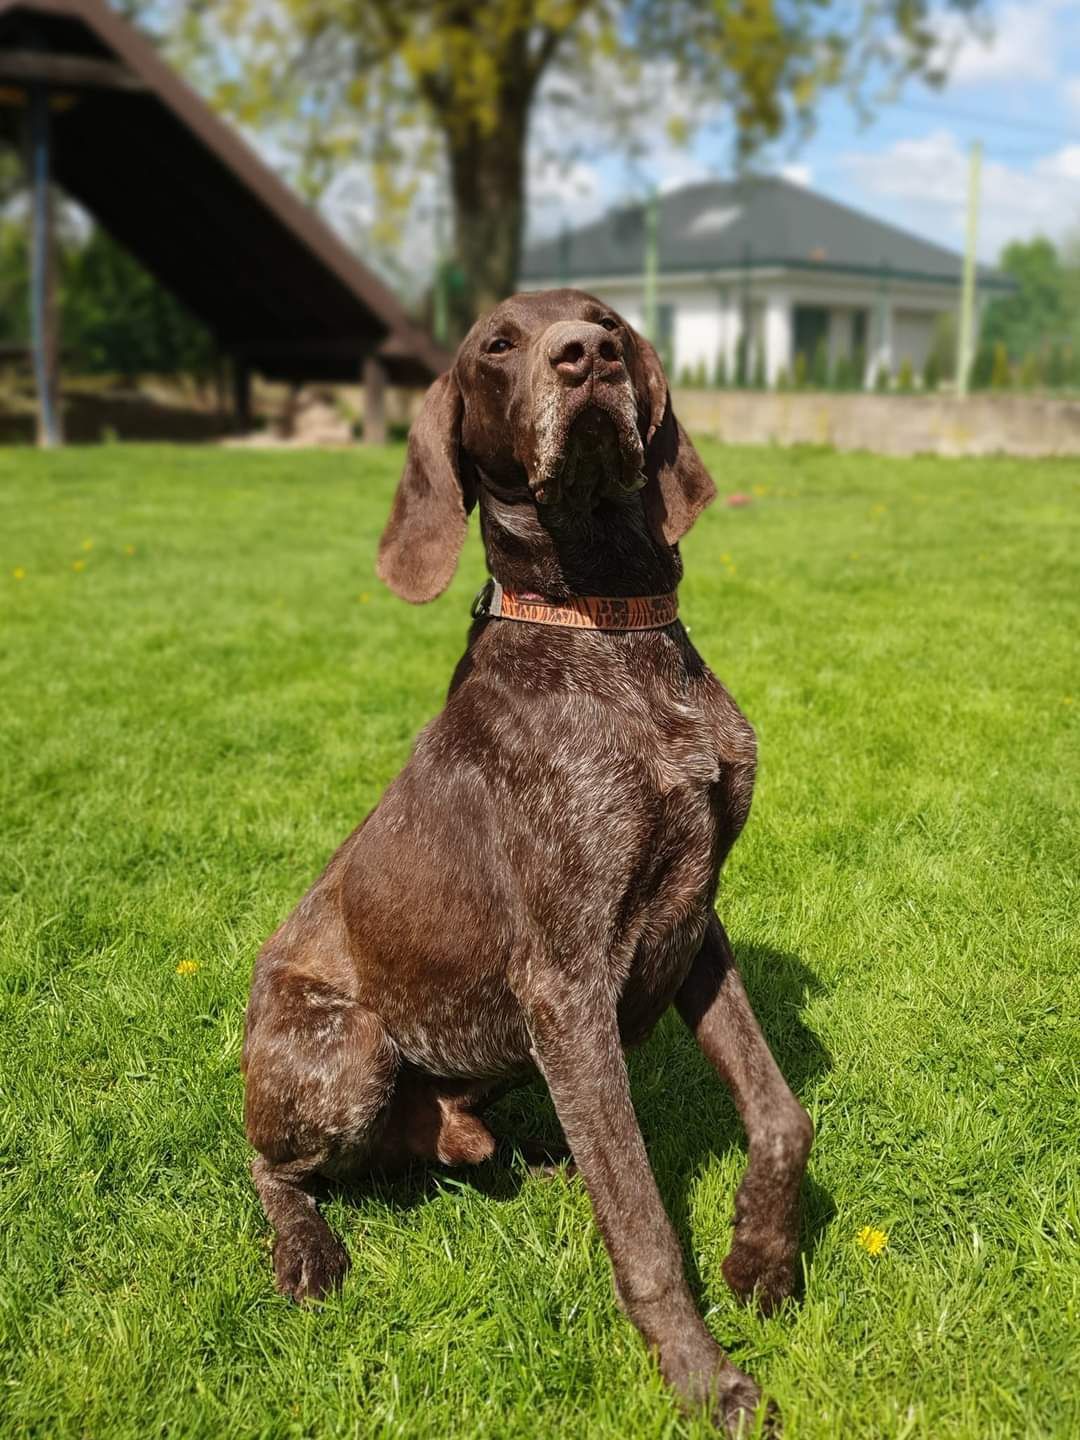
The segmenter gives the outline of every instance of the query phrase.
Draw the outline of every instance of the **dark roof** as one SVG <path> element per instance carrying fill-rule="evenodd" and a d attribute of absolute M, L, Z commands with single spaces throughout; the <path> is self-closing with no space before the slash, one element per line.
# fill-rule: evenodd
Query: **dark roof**
<path fill-rule="evenodd" d="M 53 160 L 56 181 L 207 324 L 225 350 L 244 355 L 255 368 L 274 378 L 356 379 L 364 355 L 381 351 L 393 379 L 425 382 L 446 367 L 449 357 L 408 316 L 395 296 L 157 54 L 151 44 L 101 0 L 0 0 L 0 84 L 7 90 L 48 73 L 54 91 L 70 98 L 52 108 Z M 20 112 L 9 104 L 0 106 L 0 131 L 13 132 Z"/>
<path fill-rule="evenodd" d="M 727 182 L 713 181 L 686 186 L 659 198 L 659 266 L 662 273 L 782 266 L 816 271 L 880 276 L 884 267 L 892 277 L 955 284 L 962 278 L 961 255 L 782 179 L 756 177 Z M 645 208 L 642 202 L 613 211 L 595 223 L 529 248 L 520 270 L 521 283 L 549 278 L 564 281 L 594 277 L 639 275 L 643 269 Z M 979 285 L 1009 289 L 1013 282 L 990 267 L 978 267 Z"/>

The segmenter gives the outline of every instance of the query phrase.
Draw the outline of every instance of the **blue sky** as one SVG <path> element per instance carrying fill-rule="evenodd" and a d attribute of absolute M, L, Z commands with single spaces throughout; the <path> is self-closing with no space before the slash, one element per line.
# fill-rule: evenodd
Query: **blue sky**
<path fill-rule="evenodd" d="M 870 125 L 862 127 L 847 100 L 833 95 L 823 105 L 815 134 L 793 152 L 786 147 L 776 152 L 773 167 L 839 200 L 957 249 L 963 244 L 969 145 L 979 139 L 984 147 L 979 247 L 983 259 L 996 259 L 1004 242 L 1043 232 L 1058 240 L 1073 231 L 1080 241 L 1080 0 L 995 0 L 987 9 L 994 33 L 988 42 L 970 35 L 959 41 L 949 84 L 941 91 L 910 83 L 896 103 L 881 108 Z M 635 174 L 614 153 L 592 157 L 561 174 L 533 167 L 533 226 L 540 233 L 590 217 L 638 189 L 645 172 L 665 189 L 709 174 L 727 174 L 728 146 L 722 134 L 705 131 L 688 150 L 658 141 Z"/>

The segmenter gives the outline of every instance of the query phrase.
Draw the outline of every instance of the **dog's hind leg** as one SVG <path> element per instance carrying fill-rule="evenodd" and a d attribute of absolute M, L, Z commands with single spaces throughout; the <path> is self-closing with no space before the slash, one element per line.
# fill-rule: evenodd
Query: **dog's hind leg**
<path fill-rule="evenodd" d="M 316 1177 L 364 1161 L 374 1147 L 392 1093 L 399 1062 L 398 1051 L 377 1016 L 331 986 L 302 974 L 269 970 L 258 982 L 249 1014 L 244 1053 L 246 1127 L 249 1140 L 259 1153 L 251 1168 L 254 1182 L 275 1235 L 274 1264 L 277 1287 L 297 1301 L 320 1298 L 341 1282 L 348 1265 L 346 1252 L 318 1212 L 311 1186 Z"/>
<path fill-rule="evenodd" d="M 789 1088 L 770 1051 L 745 993 L 726 933 L 716 916 L 711 917 L 701 949 L 676 999 L 677 1007 L 710 1062 L 729 1086 L 749 1141 L 749 1163 L 736 1197 L 734 1241 L 722 1268 L 728 1285 L 743 1298 L 757 1294 L 758 1304 L 766 1314 L 793 1291 L 798 1238 L 800 1189 L 813 1134 L 811 1119 Z"/>

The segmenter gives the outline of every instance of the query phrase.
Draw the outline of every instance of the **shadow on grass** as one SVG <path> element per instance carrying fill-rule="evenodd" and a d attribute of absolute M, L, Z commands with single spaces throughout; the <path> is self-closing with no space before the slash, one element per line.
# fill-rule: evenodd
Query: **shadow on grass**
<path fill-rule="evenodd" d="M 692 1255 L 690 1209 L 695 1183 L 715 1156 L 737 1144 L 745 1147 L 745 1136 L 726 1087 L 707 1062 L 674 1012 L 667 1014 L 648 1043 L 631 1057 L 631 1072 L 638 1115 L 665 1205 L 685 1248 L 690 1283 L 700 1299 L 704 1286 Z M 328 1192 L 346 1198 L 361 1194 L 406 1211 L 448 1188 L 466 1187 L 492 1200 L 513 1200 L 531 1174 L 526 1158 L 514 1145 L 537 1140 L 557 1151 L 562 1144 L 561 1131 L 548 1093 L 539 1079 L 506 1094 L 484 1113 L 501 1143 L 496 1159 L 474 1168 L 417 1167 L 399 1176 L 375 1176 L 360 1187 L 333 1184 Z M 794 1092 L 806 1101 L 815 1079 L 830 1068 L 830 1056 L 816 1036 L 799 1017 L 807 998 L 822 991 L 821 981 L 797 955 L 733 940 L 746 988 L 768 1043 Z M 803 1188 L 802 1253 L 809 1262 L 836 1209 L 831 1196 L 808 1175 Z M 566 1183 L 555 1170 L 551 1183 Z"/>

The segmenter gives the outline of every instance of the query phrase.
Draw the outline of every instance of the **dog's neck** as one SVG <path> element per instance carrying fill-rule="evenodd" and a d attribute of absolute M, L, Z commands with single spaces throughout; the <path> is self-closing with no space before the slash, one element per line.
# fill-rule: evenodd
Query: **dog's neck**
<path fill-rule="evenodd" d="M 506 589 L 558 601 L 581 595 L 631 596 L 664 594 L 675 590 L 683 572 L 678 551 L 654 537 L 645 515 L 642 491 L 602 501 L 592 510 L 576 510 L 562 503 L 539 507 L 531 498 L 510 502 L 491 493 L 481 482 L 479 493 L 481 528 L 489 572 Z"/>

